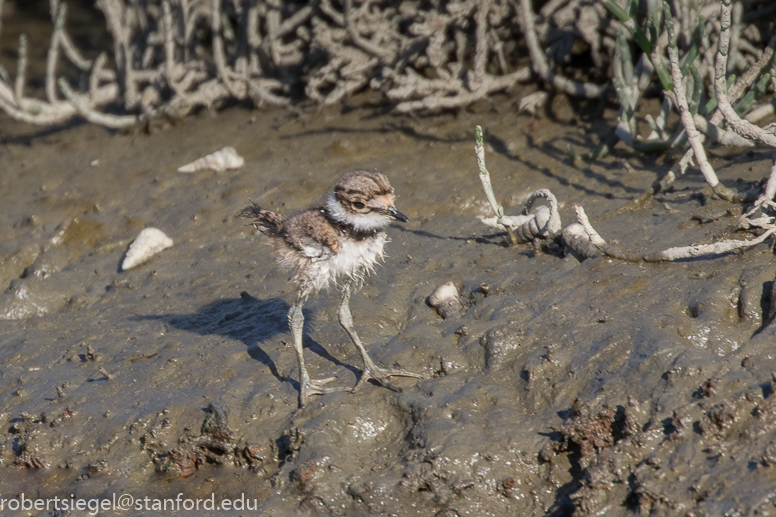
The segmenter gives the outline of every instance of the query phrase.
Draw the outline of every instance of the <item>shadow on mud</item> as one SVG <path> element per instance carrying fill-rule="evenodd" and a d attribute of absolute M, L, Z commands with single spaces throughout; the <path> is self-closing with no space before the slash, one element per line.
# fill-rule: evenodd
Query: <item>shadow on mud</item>
<path fill-rule="evenodd" d="M 276 297 L 264 300 L 258 299 L 242 291 L 240 298 L 222 299 L 201 307 L 193 314 L 171 314 L 136 316 L 129 319 L 137 321 L 163 321 L 178 329 L 193 332 L 202 335 L 220 335 L 236 339 L 244 343 L 251 357 L 266 366 L 277 379 L 284 381 L 288 379 L 280 375 L 273 360 L 258 344 L 271 339 L 278 334 L 288 332 L 287 315 L 289 306 L 286 301 Z"/>
<path fill-rule="evenodd" d="M 162 321 L 178 329 L 196 333 L 203 336 L 212 335 L 229 337 L 243 342 L 252 358 L 266 366 L 278 380 L 291 383 L 295 389 L 299 389 L 298 379 L 280 375 L 274 361 L 258 344 L 266 342 L 272 344 L 276 335 L 290 333 L 287 318 L 289 306 L 285 300 L 276 297 L 264 300 L 260 300 L 243 291 L 240 298 L 221 299 L 199 308 L 195 314 L 171 314 L 136 316 L 129 319 L 136 321 Z M 320 343 L 310 337 L 307 326 L 314 318 L 310 311 L 303 309 L 305 317 L 304 348 L 336 365 L 343 367 L 351 371 L 357 378 L 360 374 L 360 369 L 355 366 L 344 363 L 330 354 Z M 293 350 L 289 342 L 288 352 L 292 354 Z"/>

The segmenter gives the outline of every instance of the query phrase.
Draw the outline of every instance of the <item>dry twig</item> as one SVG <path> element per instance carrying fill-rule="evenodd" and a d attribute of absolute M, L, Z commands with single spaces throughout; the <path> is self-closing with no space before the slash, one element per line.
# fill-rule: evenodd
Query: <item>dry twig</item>
<path fill-rule="evenodd" d="M 591 225 L 582 207 L 576 206 L 574 207 L 579 223 L 584 231 L 590 244 L 609 257 L 631 262 L 666 262 L 712 255 L 717 255 L 757 245 L 765 240 L 776 232 L 776 227 L 770 227 L 762 234 L 753 240 L 722 240 L 714 243 L 670 248 L 662 251 L 639 255 L 630 254 L 606 242 Z M 573 236 L 565 242 L 584 256 L 591 256 L 591 247 L 579 244 L 585 240 L 580 237 L 580 233 L 575 226 L 570 232 L 563 231 Z"/>
<path fill-rule="evenodd" d="M 319 105 L 332 105 L 367 87 L 381 92 L 401 113 L 460 108 L 531 78 L 531 68 L 546 84 L 575 97 L 597 98 L 613 90 L 611 85 L 572 80 L 559 74 L 556 66 L 571 63 L 576 41 L 584 40 L 594 67 L 589 76 L 603 76 L 612 67 L 628 102 L 623 107 L 618 135 L 635 149 L 658 150 L 684 143 L 682 135 L 669 136 L 664 118 L 652 121 L 653 134 L 643 142 L 637 137 L 634 113 L 642 91 L 649 87 L 655 73 L 662 73 L 667 34 L 655 34 L 652 47 L 639 58 L 633 81 L 621 81 L 624 63 L 631 61 L 617 41 L 620 29 L 634 36 L 645 26 L 632 16 L 624 21 L 611 18 L 600 0 L 557 0 L 546 3 L 537 18 L 529 0 L 462 0 L 425 4 L 385 0 L 253 0 L 245 2 L 230 0 L 96 0 L 113 40 L 113 50 L 88 59 L 82 55 L 67 32 L 65 5 L 53 0 L 51 14 L 54 27 L 48 53 L 45 82 L 45 100 L 25 96 L 27 52 L 26 38 L 20 39 L 16 80 L 0 74 L 0 107 L 17 119 L 44 125 L 57 124 L 79 114 L 94 122 L 114 126 L 151 115 L 181 116 L 198 107 L 215 107 L 227 99 L 249 100 L 256 105 L 292 106 L 292 91 L 300 92 Z M 713 68 L 716 13 L 713 0 L 703 0 L 697 9 L 684 0 L 676 0 L 678 33 L 684 41 L 692 42 L 680 62 L 682 67 L 696 59 L 701 77 Z M 769 60 L 757 47 L 758 31 L 744 24 L 740 10 L 731 14 L 729 70 L 759 70 Z M 65 67 L 89 85 L 88 91 L 56 91 Z M 699 126 L 708 136 L 732 143 L 731 135 L 720 126 L 721 118 Z M 134 119 L 97 116 L 109 105 L 120 106 Z M 530 67 L 519 52 L 521 37 L 529 51 Z M 751 84 L 758 74 L 750 71 L 738 83 Z M 655 2 L 647 2 L 648 32 Z M 637 0 L 628 0 L 631 12 Z"/>

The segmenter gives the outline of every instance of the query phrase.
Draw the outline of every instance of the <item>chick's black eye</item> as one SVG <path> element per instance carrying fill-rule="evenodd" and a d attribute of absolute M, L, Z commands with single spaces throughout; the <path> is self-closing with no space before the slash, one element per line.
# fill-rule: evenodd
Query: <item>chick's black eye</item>
<path fill-rule="evenodd" d="M 365 204 L 361 202 L 354 202 L 353 205 L 356 209 L 361 209 L 365 208 Z"/>

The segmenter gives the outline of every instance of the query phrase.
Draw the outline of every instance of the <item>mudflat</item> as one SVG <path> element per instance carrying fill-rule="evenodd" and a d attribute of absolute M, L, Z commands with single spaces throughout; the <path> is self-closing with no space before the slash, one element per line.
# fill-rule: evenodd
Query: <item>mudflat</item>
<path fill-rule="evenodd" d="M 515 97 L 502 96 L 454 115 L 414 118 L 386 114 L 362 95 L 343 109 L 314 111 L 300 117 L 281 110 L 252 111 L 237 107 L 145 131 L 117 133 L 86 125 L 45 132 L 4 119 L 0 189 L 0 326 L 0 499 L 132 499 L 134 510 L 154 511 L 154 499 L 236 500 L 227 510 L 202 507 L 201 514 L 330 515 L 540 515 L 656 513 L 660 515 L 771 515 L 776 458 L 772 287 L 776 269 L 770 240 L 741 252 L 664 264 L 627 263 L 603 257 L 580 261 L 557 244 L 506 246 L 505 237 L 476 219 L 491 214 L 476 171 L 474 125 L 485 128 L 486 158 L 497 196 L 508 214 L 516 214 L 531 191 L 547 187 L 558 197 L 564 226 L 575 221 L 572 205 L 582 205 L 603 237 L 635 253 L 752 235 L 734 232 L 741 206 L 717 199 L 694 168 L 668 191 L 640 205 L 633 204 L 678 157 L 641 155 L 621 146 L 603 160 L 584 164 L 568 154 L 588 151 L 617 115 L 608 110 L 593 114 L 556 96 L 540 119 L 517 113 Z M 314 397 L 298 410 L 298 371 L 285 315 L 296 291 L 261 235 L 235 215 L 249 198 L 281 214 L 325 201 L 326 190 L 343 171 L 374 167 L 389 177 L 409 223 L 390 225 L 386 261 L 350 300 L 357 328 L 376 363 L 422 373 L 425 379 L 395 378 L 403 394 L 370 383 L 354 394 L 336 393 Z M 338 375 L 337 384 L 355 384 L 361 373 L 360 356 L 337 321 L 337 291 L 314 296 L 305 307 L 306 358 L 311 377 Z M 766 150 L 711 149 L 711 161 L 725 185 L 740 192 L 757 188 L 772 166 Z M 147 226 L 162 229 L 175 245 L 127 272 L 118 268 L 132 238 Z M 225 146 L 233 146 L 246 162 L 236 171 L 182 173 L 177 168 Z M 460 315 L 442 319 L 426 301 L 438 286 L 453 281 L 462 304 Z M 180 503 L 166 512 L 182 515 L 187 511 Z"/>

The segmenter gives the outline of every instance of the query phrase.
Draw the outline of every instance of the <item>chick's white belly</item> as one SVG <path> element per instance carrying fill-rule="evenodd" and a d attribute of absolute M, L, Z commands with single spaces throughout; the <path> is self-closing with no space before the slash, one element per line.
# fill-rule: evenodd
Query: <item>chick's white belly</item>
<path fill-rule="evenodd" d="M 360 281 L 373 270 L 378 260 L 383 257 L 383 249 L 387 239 L 386 234 L 379 234 L 374 237 L 358 241 L 345 238 L 340 238 L 340 251 L 336 254 L 326 254 L 319 258 L 311 259 L 307 277 L 317 290 L 324 288 L 344 276 Z"/>

